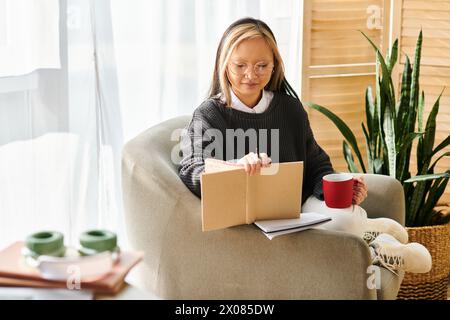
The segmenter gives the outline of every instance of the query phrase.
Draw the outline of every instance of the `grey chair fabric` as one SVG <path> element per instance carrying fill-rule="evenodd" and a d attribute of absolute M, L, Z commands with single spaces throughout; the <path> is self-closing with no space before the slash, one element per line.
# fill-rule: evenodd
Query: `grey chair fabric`
<path fill-rule="evenodd" d="M 145 256 L 137 271 L 139 284 L 163 299 L 395 299 L 403 276 L 397 276 L 386 270 L 380 270 L 381 279 L 378 290 L 370 286 L 370 253 L 367 245 L 362 239 L 346 233 L 322 230 L 310 230 L 278 237 L 273 240 L 268 239 L 252 225 L 244 225 L 217 231 L 201 232 L 201 202 L 186 187 L 178 177 L 176 160 L 179 159 L 178 137 L 180 132 L 189 122 L 191 116 L 182 116 L 159 124 L 140 134 L 125 145 L 122 160 L 123 193 L 128 237 L 133 248 L 145 251 Z M 385 216 L 404 223 L 404 206 L 403 189 L 395 179 L 386 176 L 364 175 L 370 190 L 368 198 L 362 205 L 371 217 Z"/>

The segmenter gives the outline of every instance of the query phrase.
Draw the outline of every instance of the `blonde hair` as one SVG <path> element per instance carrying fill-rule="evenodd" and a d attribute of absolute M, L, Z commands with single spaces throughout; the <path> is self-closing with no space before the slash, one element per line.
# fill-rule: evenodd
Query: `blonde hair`
<path fill-rule="evenodd" d="M 263 22 L 259 20 L 251 18 L 245 18 L 237 21 L 228 27 L 221 39 L 216 56 L 215 68 L 209 97 L 214 98 L 221 94 L 225 98 L 226 106 L 231 107 L 230 82 L 227 73 L 227 68 L 232 52 L 242 41 L 259 37 L 263 38 L 271 49 L 273 54 L 274 64 L 274 68 L 270 80 L 265 89 L 270 91 L 286 93 L 298 98 L 295 92 L 285 79 L 284 66 L 274 35 L 268 26 Z"/>

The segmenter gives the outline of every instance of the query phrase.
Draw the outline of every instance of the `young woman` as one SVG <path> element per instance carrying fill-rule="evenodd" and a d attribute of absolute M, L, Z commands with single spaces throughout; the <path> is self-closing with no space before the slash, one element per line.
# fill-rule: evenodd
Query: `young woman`
<path fill-rule="evenodd" d="M 385 218 L 368 219 L 365 210 L 358 206 L 367 196 L 367 186 L 362 178 L 356 178 L 352 208 L 344 209 L 329 209 L 323 202 L 322 177 L 334 172 L 329 157 L 314 139 L 307 115 L 297 95 L 285 78 L 283 62 L 273 33 L 265 23 L 256 19 L 246 18 L 237 21 L 230 25 L 223 35 L 217 51 L 213 79 L 209 96 L 194 112 L 181 146 L 183 156 L 179 170 L 180 178 L 195 195 L 201 196 L 200 175 L 204 169 L 204 159 L 211 157 L 229 161 L 236 161 L 244 167 L 248 175 L 257 174 L 262 166 L 269 166 L 272 161 L 279 162 L 304 161 L 304 176 L 302 194 L 302 212 L 313 211 L 332 216 L 332 221 L 325 224 L 321 228 L 347 232 L 363 236 L 369 242 L 374 262 L 382 264 L 392 270 L 403 270 L 411 272 L 428 272 L 431 267 L 431 257 L 425 247 L 416 243 L 407 244 L 408 236 L 404 228 L 393 220 Z"/>

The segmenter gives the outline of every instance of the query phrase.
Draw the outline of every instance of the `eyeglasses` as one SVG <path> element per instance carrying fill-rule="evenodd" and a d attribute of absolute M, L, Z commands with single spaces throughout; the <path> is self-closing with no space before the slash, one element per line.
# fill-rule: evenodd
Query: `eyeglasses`
<path fill-rule="evenodd" d="M 273 72 L 274 66 L 273 64 L 265 63 L 258 63 L 253 66 L 253 70 L 256 75 L 259 76 L 265 76 Z M 234 74 L 238 76 L 242 76 L 246 74 L 248 69 L 249 65 L 245 63 L 240 63 L 230 62 L 229 65 L 229 70 Z M 251 63 L 250 66 L 252 66 Z"/>

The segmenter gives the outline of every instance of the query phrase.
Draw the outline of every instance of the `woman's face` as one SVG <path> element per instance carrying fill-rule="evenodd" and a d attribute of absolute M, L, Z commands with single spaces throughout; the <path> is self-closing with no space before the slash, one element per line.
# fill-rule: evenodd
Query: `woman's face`
<path fill-rule="evenodd" d="M 232 52 L 227 68 L 227 75 L 234 92 L 241 101 L 251 108 L 258 103 L 262 91 L 269 82 L 271 78 L 273 67 L 273 54 L 271 49 L 265 40 L 261 37 L 255 38 L 242 41 Z"/>

